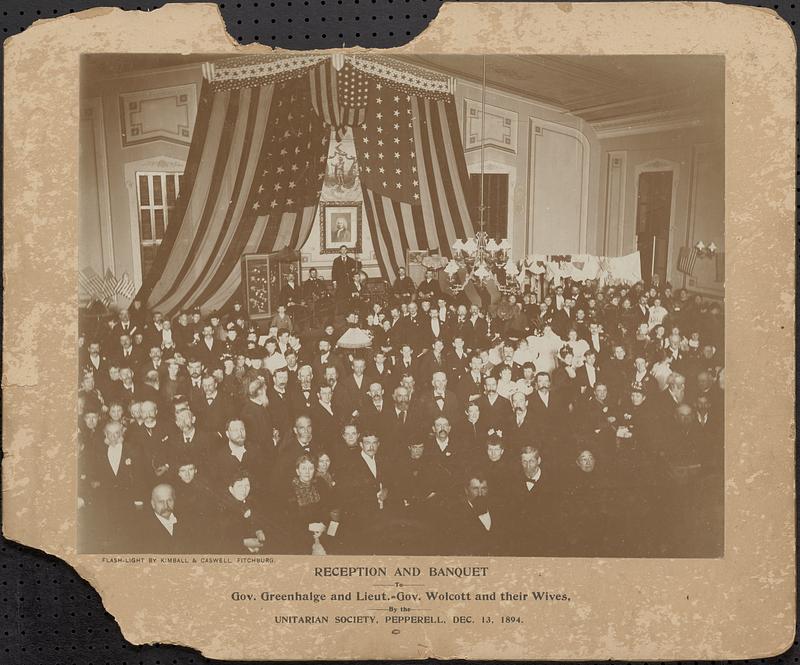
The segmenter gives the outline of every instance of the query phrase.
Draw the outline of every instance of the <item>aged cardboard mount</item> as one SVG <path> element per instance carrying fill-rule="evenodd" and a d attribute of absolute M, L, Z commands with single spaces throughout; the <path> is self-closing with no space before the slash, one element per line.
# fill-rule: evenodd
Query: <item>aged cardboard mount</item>
<path fill-rule="evenodd" d="M 793 266 L 795 50 L 790 27 L 771 11 L 719 3 L 445 4 L 427 29 L 406 46 L 386 52 L 401 54 L 559 54 L 584 55 L 708 54 L 725 56 L 726 434 L 725 556 L 717 559 L 519 559 L 269 556 L 79 556 L 76 545 L 76 422 L 75 397 L 77 318 L 79 64 L 84 53 L 263 53 L 265 47 L 236 45 L 214 4 L 168 5 L 152 13 L 96 9 L 37 23 L 5 43 L 5 298 L 3 518 L 4 536 L 63 558 L 95 586 L 128 640 L 137 643 L 171 642 L 196 648 L 209 657 L 239 659 L 406 659 L 431 657 L 481 659 L 732 659 L 773 656 L 792 645 L 795 621 L 794 506 L 794 275 Z"/>

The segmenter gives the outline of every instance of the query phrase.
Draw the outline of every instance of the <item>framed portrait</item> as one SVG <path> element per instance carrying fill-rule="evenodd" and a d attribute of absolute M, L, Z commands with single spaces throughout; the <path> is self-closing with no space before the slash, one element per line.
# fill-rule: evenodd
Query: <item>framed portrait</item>
<path fill-rule="evenodd" d="M 356 254 L 361 252 L 362 244 L 362 213 L 361 208 L 363 203 L 356 201 L 349 201 L 345 202 L 321 202 L 320 248 L 321 254 L 331 254 L 338 253 L 341 246 L 345 246 Z"/>

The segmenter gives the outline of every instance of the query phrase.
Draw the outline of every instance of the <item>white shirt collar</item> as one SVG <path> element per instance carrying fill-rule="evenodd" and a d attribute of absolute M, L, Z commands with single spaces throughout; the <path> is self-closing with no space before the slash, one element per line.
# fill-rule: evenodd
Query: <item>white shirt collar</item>
<path fill-rule="evenodd" d="M 449 447 L 449 438 L 443 442 L 441 442 L 437 437 L 436 442 L 440 450 L 443 452 Z"/>
<path fill-rule="evenodd" d="M 541 466 L 540 468 L 538 468 L 532 479 L 526 477 L 525 480 L 526 480 L 526 484 L 531 483 L 537 483 L 540 479 L 542 472 Z"/>
<path fill-rule="evenodd" d="M 123 447 L 122 443 L 115 445 L 107 446 L 107 456 L 110 464 L 115 475 L 118 474 Z"/>
<path fill-rule="evenodd" d="M 362 450 L 360 454 L 362 458 L 366 462 L 369 469 L 373 476 L 377 479 L 377 464 L 375 458 L 368 455 Z"/>
<path fill-rule="evenodd" d="M 170 535 L 174 535 L 174 526 L 178 521 L 174 513 L 171 513 L 169 518 L 164 518 L 160 515 L 158 513 L 154 513 L 158 519 L 170 534 Z"/>
<path fill-rule="evenodd" d="M 238 459 L 240 463 L 247 449 L 243 446 L 236 446 L 229 441 L 228 443 L 231 454 Z"/>

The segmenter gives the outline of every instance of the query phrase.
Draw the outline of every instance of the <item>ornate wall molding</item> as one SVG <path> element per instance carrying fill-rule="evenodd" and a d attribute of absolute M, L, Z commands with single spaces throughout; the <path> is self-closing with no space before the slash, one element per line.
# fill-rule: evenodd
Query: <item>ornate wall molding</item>
<path fill-rule="evenodd" d="M 189 146 L 197 110 L 197 86 L 193 84 L 177 86 L 145 90 L 119 94 L 119 100 L 121 116 L 122 142 L 123 147 L 161 140 Z"/>
<path fill-rule="evenodd" d="M 518 138 L 518 116 L 516 112 L 487 104 L 485 108 L 486 112 L 484 146 L 492 146 L 516 154 Z M 481 102 L 470 99 L 464 98 L 464 146 L 465 152 L 480 149 L 482 124 L 481 113 Z"/>

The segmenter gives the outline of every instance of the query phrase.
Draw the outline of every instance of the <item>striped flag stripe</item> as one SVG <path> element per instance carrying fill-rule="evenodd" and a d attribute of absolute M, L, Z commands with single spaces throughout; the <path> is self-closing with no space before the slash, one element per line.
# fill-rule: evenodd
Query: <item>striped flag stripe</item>
<path fill-rule="evenodd" d="M 370 190 L 369 195 L 370 206 L 375 219 L 383 249 L 384 261 L 392 274 L 396 274 L 398 267 L 394 250 L 392 236 L 394 229 L 390 228 L 389 221 L 385 218 L 383 201 L 384 197 Z"/>
<path fill-rule="evenodd" d="M 395 272 L 386 262 L 385 258 L 388 254 L 385 247 L 382 236 L 377 227 L 377 219 L 372 202 L 372 191 L 362 185 L 362 193 L 364 200 L 366 217 L 374 247 L 376 248 L 376 255 L 382 275 L 393 281 L 395 276 Z"/>
<path fill-rule="evenodd" d="M 193 194 L 194 185 L 199 169 L 206 163 L 201 159 L 207 147 L 207 137 L 216 95 L 212 91 L 209 81 L 204 79 L 201 87 L 199 103 L 185 170 L 180 194 L 176 202 L 174 220 L 182 220 L 188 207 L 188 203 Z M 143 283 L 139 293 L 139 298 L 144 302 L 148 301 L 155 285 L 160 279 L 183 224 L 169 224 L 154 262 L 148 274 L 144 276 Z"/>
<path fill-rule="evenodd" d="M 400 243 L 399 252 L 400 256 L 399 265 L 404 265 L 406 252 L 409 246 L 408 236 L 406 226 L 407 220 L 407 216 L 410 217 L 410 206 L 404 202 L 392 200 L 393 215 L 397 225 L 398 232 L 397 237 Z M 407 209 L 407 213 L 403 212 Z"/>
<path fill-rule="evenodd" d="M 415 205 L 411 207 L 411 213 L 415 232 L 413 236 L 415 239 L 415 245 L 410 248 L 422 250 L 432 248 L 428 241 L 428 237 L 425 222 L 423 209 L 421 205 Z"/>
<path fill-rule="evenodd" d="M 446 175 L 448 198 L 451 214 L 453 219 L 455 236 L 451 241 L 450 245 L 458 238 L 464 239 L 474 235 L 469 209 L 466 199 L 469 183 L 460 137 L 453 143 L 453 131 L 450 125 L 452 119 L 448 109 L 452 109 L 454 115 L 454 104 L 449 104 L 439 101 L 437 105 L 437 121 L 440 130 L 436 133 L 439 152 Z M 460 151 L 461 159 L 459 160 L 455 151 L 456 146 Z M 459 164 L 463 164 L 463 169 L 459 169 Z"/>
<path fill-rule="evenodd" d="M 437 212 L 433 210 L 431 197 L 426 194 L 428 187 L 428 171 L 422 148 L 425 117 L 417 97 L 412 96 L 412 113 L 415 120 L 413 124 L 414 143 L 416 156 L 417 172 L 419 180 L 422 226 L 422 230 L 426 240 L 424 249 L 435 249 L 439 243 L 435 230 L 435 224 L 430 224 L 431 220 L 437 221 Z M 423 237 L 419 233 L 418 228 L 418 237 Z"/>
<path fill-rule="evenodd" d="M 180 220 L 179 236 L 175 239 L 174 248 L 180 254 L 186 255 L 196 234 L 200 233 L 199 222 L 210 199 L 220 155 L 225 152 L 226 147 L 223 142 L 225 136 L 232 128 L 227 125 L 231 93 L 224 92 L 215 94 L 211 121 L 203 152 L 200 158 L 203 163 L 199 169 L 185 213 Z M 169 296 L 179 284 L 183 261 L 176 261 L 171 251 L 170 259 L 163 268 L 162 276 L 150 295 L 149 302 L 152 308 Z"/>
<path fill-rule="evenodd" d="M 169 309 L 176 309 L 182 306 L 184 302 L 206 300 L 221 283 L 230 265 L 238 262 L 244 245 L 255 223 L 252 215 L 246 221 L 242 221 L 249 212 L 247 208 L 255 176 L 258 170 L 264 135 L 272 97 L 272 85 L 255 90 L 251 98 L 249 115 L 240 162 L 236 174 L 236 184 L 222 224 L 223 232 L 219 233 L 211 255 L 213 261 L 206 265 L 200 273 L 201 277 L 181 301 Z"/>
<path fill-rule="evenodd" d="M 176 294 L 162 305 L 166 310 L 179 310 L 213 279 L 220 265 L 224 260 L 236 235 L 236 230 L 240 217 L 233 214 L 242 207 L 241 201 L 243 181 L 253 151 L 253 133 L 258 110 L 258 94 L 252 89 L 244 89 L 236 129 L 232 138 L 232 146 L 219 195 L 211 212 L 211 221 L 206 239 L 196 256 L 192 260 L 192 266 L 184 283 Z M 249 181 L 243 191 L 249 191 Z"/>
<path fill-rule="evenodd" d="M 453 178 L 460 215 L 464 228 L 464 235 L 462 239 L 474 236 L 475 230 L 475 220 L 472 220 L 466 194 L 469 189 L 469 178 L 460 131 L 460 125 L 454 103 L 446 103 L 444 107 L 443 121 L 446 125 L 450 140 L 447 141 L 448 159 L 453 174 Z"/>
<path fill-rule="evenodd" d="M 242 98 L 247 89 L 240 89 L 231 93 L 230 101 L 227 110 L 225 123 L 220 141 L 220 147 L 211 180 L 208 196 L 189 248 L 185 255 L 180 269 L 172 285 L 160 302 L 156 303 L 153 307 L 163 309 L 165 301 L 185 286 L 186 280 L 192 268 L 196 270 L 206 262 L 211 248 L 207 240 L 210 232 L 219 232 L 215 211 L 224 201 L 226 205 L 230 194 L 226 191 L 230 181 L 224 176 L 231 166 L 231 160 L 236 161 L 236 150 L 242 148 L 241 139 L 236 140 L 242 131 L 242 115 L 246 115 L 246 106 L 241 104 Z"/>
<path fill-rule="evenodd" d="M 450 256 L 450 248 L 457 237 L 453 215 L 458 209 L 453 191 L 455 184 L 451 181 L 449 171 L 441 124 L 439 120 L 440 105 L 436 102 L 425 101 L 429 107 L 428 137 L 436 186 L 437 190 L 440 194 L 441 216 L 442 225 L 446 240 L 440 247 L 440 254 Z"/>
<path fill-rule="evenodd" d="M 292 212 L 283 214 L 281 218 L 275 219 L 268 215 L 258 217 L 254 231 L 250 236 L 241 254 L 261 253 L 281 249 L 281 243 L 283 239 L 291 235 L 291 229 L 294 225 L 290 220 L 295 220 L 299 214 Z M 238 261 L 226 274 L 223 282 L 213 295 L 208 300 L 194 302 L 193 305 L 208 309 L 217 309 L 230 306 L 240 298 L 239 283 L 241 275 Z M 295 226 L 310 229 L 316 212 L 316 206 L 308 206 L 303 210 L 301 223 Z M 304 243 L 308 236 L 302 234 L 298 241 Z M 273 232 L 276 228 L 284 231 Z"/>
<path fill-rule="evenodd" d="M 325 60 L 322 64 L 311 71 L 310 81 L 312 104 L 318 116 L 322 118 L 324 122 L 334 127 L 338 127 L 341 123 L 341 113 L 337 98 L 335 72 L 329 60 Z"/>
<path fill-rule="evenodd" d="M 419 244 L 416 235 L 416 227 L 414 221 L 414 206 L 402 201 L 400 208 L 403 233 L 400 239 L 405 238 L 405 249 L 419 249 Z M 404 265 L 405 263 L 405 252 L 404 254 Z M 418 210 L 420 206 L 415 206 Z"/>
<path fill-rule="evenodd" d="M 395 206 L 395 201 L 388 197 L 382 195 L 381 200 L 383 211 L 383 218 L 389 231 L 389 235 L 390 247 L 392 251 L 391 256 L 393 260 L 391 262 L 396 268 L 404 264 L 404 253 L 398 240 L 400 233 L 399 228 L 402 222 L 401 218 L 398 215 L 399 211 Z"/>
<path fill-rule="evenodd" d="M 445 213 L 439 193 L 441 184 L 438 180 L 434 164 L 434 156 L 432 152 L 431 123 L 429 112 L 429 102 L 426 98 L 419 106 L 420 112 L 420 135 L 419 140 L 415 142 L 418 153 L 418 166 L 420 162 L 419 155 L 421 151 L 426 177 L 420 179 L 420 195 L 423 200 L 423 209 L 425 213 L 426 228 L 433 228 L 436 235 L 436 248 L 443 252 L 447 250 L 448 241 L 443 222 Z M 430 201 L 429 205 L 425 205 L 426 200 Z"/>
<path fill-rule="evenodd" d="M 239 300 L 240 294 L 241 267 L 238 262 L 224 275 L 224 279 L 216 291 L 206 301 L 197 301 L 192 304 L 208 310 L 220 309 L 227 304 Z M 259 245 L 263 239 L 266 230 L 270 222 L 269 216 L 262 216 L 256 219 L 256 224 L 243 249 L 243 254 L 260 253 Z"/>
<path fill-rule="evenodd" d="M 398 266 L 394 250 L 393 234 L 395 233 L 394 226 L 390 227 L 390 221 L 385 217 L 384 197 L 370 190 L 370 203 L 377 225 L 383 247 L 384 259 L 387 265 L 392 274 L 396 274 Z"/>

